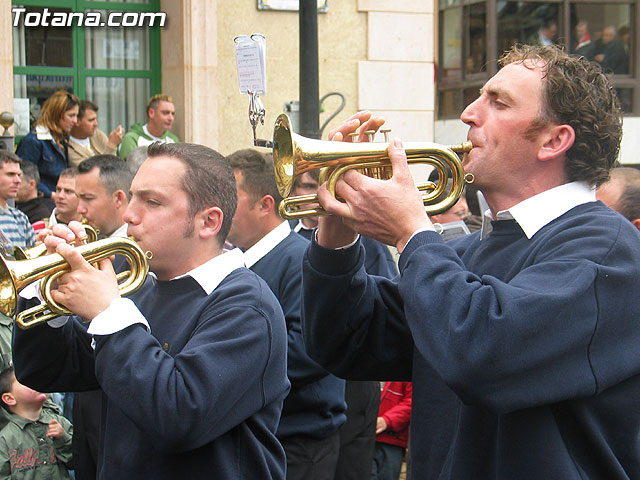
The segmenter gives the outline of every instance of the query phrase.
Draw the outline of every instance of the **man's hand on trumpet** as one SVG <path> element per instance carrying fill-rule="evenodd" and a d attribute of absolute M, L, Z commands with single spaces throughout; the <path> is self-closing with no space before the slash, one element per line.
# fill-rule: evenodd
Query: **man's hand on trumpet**
<path fill-rule="evenodd" d="M 353 142 L 368 141 L 368 137 L 363 132 L 372 130 L 376 131 L 384 124 L 385 120 L 380 117 L 373 117 L 371 112 L 367 111 L 361 111 L 353 115 L 344 121 L 341 125 L 336 128 L 331 130 L 329 134 L 329 140 L 336 141 Z M 345 224 L 340 216 L 325 216 L 318 218 L 318 243 L 327 248 L 338 248 L 353 243 L 357 237 L 356 231 L 351 227 Z M 320 186 L 317 193 L 318 195 L 331 196 L 327 191 L 326 184 Z M 362 125 L 357 138 L 351 139 L 351 134 L 357 131 Z"/>
<path fill-rule="evenodd" d="M 96 268 L 86 261 L 82 256 L 70 243 L 82 244 L 86 234 L 83 226 L 80 222 L 71 221 L 68 226 L 58 224 L 53 227 L 52 234 L 44 239 L 49 253 L 59 253 L 69 264 L 71 271 L 60 276 L 57 280 L 57 289 L 50 291 L 53 299 L 84 319 L 89 321 L 109 306 L 112 300 L 120 297 L 116 276 L 110 259 L 106 258 L 98 261 Z"/>
<path fill-rule="evenodd" d="M 42 229 L 48 231 L 42 238 L 42 240 L 47 247 L 47 254 L 56 253 L 57 245 L 63 243 L 78 244 L 82 244 L 86 238 L 86 232 L 83 225 L 79 222 L 75 221 L 71 221 L 68 225 L 60 224 L 55 224 L 49 229 Z"/>
<path fill-rule="evenodd" d="M 388 180 L 377 180 L 351 170 L 342 175 L 336 184 L 336 192 L 346 203 L 336 200 L 327 189 L 326 184 L 321 185 L 318 191 L 319 200 L 324 209 L 333 216 L 319 218 L 318 243 L 327 248 L 336 248 L 352 243 L 355 239 L 355 232 L 378 240 L 388 245 L 396 246 L 401 253 L 412 234 L 419 230 L 433 228 L 424 208 L 422 197 L 415 185 L 409 169 L 405 152 L 399 139 L 395 139 L 390 143 L 388 151 L 393 170 L 393 177 Z M 359 112 L 347 120 L 339 127 L 330 132 L 330 140 L 344 140 L 361 125 L 358 140 L 366 140 L 365 131 L 372 130 L 377 131 L 385 121 L 379 117 L 372 117 L 370 112 Z"/>
<path fill-rule="evenodd" d="M 368 138 L 365 132 L 369 131 L 373 131 L 377 132 L 381 126 L 386 122 L 382 117 L 374 117 L 370 111 L 360 111 L 350 117 L 346 120 L 338 127 L 330 131 L 329 136 L 329 140 L 338 141 L 352 141 L 349 135 L 357 130 L 361 125 L 362 127 L 359 132 L 358 138 L 353 140 L 355 142 L 367 141 Z"/>

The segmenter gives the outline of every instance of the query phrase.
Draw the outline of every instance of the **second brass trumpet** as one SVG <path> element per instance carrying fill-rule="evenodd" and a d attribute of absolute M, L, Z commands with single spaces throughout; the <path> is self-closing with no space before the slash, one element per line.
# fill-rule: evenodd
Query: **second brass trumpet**
<path fill-rule="evenodd" d="M 389 179 L 393 175 L 387 149 L 389 144 L 365 142 L 356 143 L 325 141 L 306 138 L 293 133 L 288 115 L 282 114 L 277 118 L 273 137 L 274 141 L 273 154 L 276 183 L 283 200 L 280 205 L 280 215 L 287 219 L 296 219 L 327 214 L 321 206 L 313 206 L 318 203 L 317 195 L 310 195 L 290 197 L 295 177 L 311 170 L 321 169 L 321 184 L 326 180 L 328 189 L 335 197 L 335 186 L 339 177 L 349 170 L 354 169 L 368 176 L 380 179 Z M 408 143 L 404 145 L 409 164 L 431 165 L 438 173 L 438 182 L 424 182 L 416 185 L 422 195 L 425 211 L 431 215 L 443 212 L 454 205 L 462 194 L 466 179 L 460 159 L 457 154 L 469 152 L 472 148 L 472 143 L 467 141 L 459 145 L 447 146 L 429 142 Z M 451 186 L 448 187 L 449 174 L 452 178 Z"/>

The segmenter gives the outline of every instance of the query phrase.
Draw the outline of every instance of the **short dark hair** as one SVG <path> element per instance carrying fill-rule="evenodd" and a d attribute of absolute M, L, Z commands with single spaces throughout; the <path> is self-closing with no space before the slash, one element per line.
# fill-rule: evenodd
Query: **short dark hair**
<path fill-rule="evenodd" d="M 531 134 L 551 123 L 571 125 L 575 133 L 575 141 L 566 154 L 565 170 L 569 181 L 585 181 L 591 186 L 598 186 L 608 180 L 610 170 L 614 165 L 618 156 L 622 131 L 622 119 L 620 105 L 614 87 L 599 65 L 579 56 L 570 56 L 557 46 L 537 46 L 515 45 L 500 58 L 500 65 L 504 66 L 513 63 L 518 63 L 530 68 L 541 66 L 545 73 L 545 83 L 543 89 L 543 103 L 539 117 L 530 128 Z"/>
<path fill-rule="evenodd" d="M 40 177 L 39 173 L 38 168 L 33 162 L 28 161 L 26 162 L 21 162 L 20 164 L 23 177 L 29 180 L 34 180 L 36 184 L 36 188 L 40 182 Z"/>
<path fill-rule="evenodd" d="M 132 180 L 134 175 L 122 159 L 114 155 L 105 154 L 91 157 L 81 162 L 77 168 L 79 174 L 83 174 L 88 173 L 95 168 L 99 168 L 99 178 L 102 185 L 110 196 L 118 190 L 122 190 L 126 195 L 129 200 L 130 196 L 130 189 Z"/>
<path fill-rule="evenodd" d="M 66 178 L 74 178 L 78 175 L 78 170 L 74 167 L 70 167 L 65 169 L 60 173 L 59 178 L 63 177 Z"/>
<path fill-rule="evenodd" d="M 306 172 L 307 173 L 311 176 L 312 179 L 319 183 L 320 169 L 313 169 Z"/>
<path fill-rule="evenodd" d="M 0 149 L 0 167 L 6 163 L 16 163 L 22 165 L 23 162 L 22 159 L 12 152 L 7 150 Z"/>
<path fill-rule="evenodd" d="M 632 221 L 640 218 L 640 186 L 628 186 L 621 194 L 616 204 L 616 210 L 622 215 L 629 220 Z"/>
<path fill-rule="evenodd" d="M 81 100 L 79 105 L 78 120 L 81 120 L 85 114 L 86 110 L 91 110 L 97 112 L 99 107 L 94 103 L 88 100 Z"/>
<path fill-rule="evenodd" d="M 163 156 L 174 158 L 185 164 L 186 170 L 181 181 L 181 185 L 189 200 L 189 213 L 192 217 L 202 210 L 213 206 L 220 208 L 223 214 L 223 220 L 218 236 L 220 247 L 224 243 L 231 227 L 232 220 L 237 206 L 237 192 L 233 171 L 223 156 L 215 150 L 202 145 L 186 143 L 167 143 L 155 142 L 147 148 L 148 158 Z"/>
<path fill-rule="evenodd" d="M 262 153 L 252 149 L 243 149 L 235 152 L 228 156 L 227 160 L 233 169 L 242 173 L 243 177 L 243 182 L 242 186 L 249 196 L 254 204 L 259 200 L 266 195 L 272 196 L 275 202 L 275 209 L 277 214 L 278 207 L 282 199 L 277 187 L 275 179 L 272 155 L 268 153 Z"/>
<path fill-rule="evenodd" d="M 11 392 L 13 384 L 16 380 L 13 366 L 10 366 L 4 370 L 0 374 L 0 397 L 5 393 Z M 4 401 L 0 401 L 1 405 L 6 411 L 10 412 L 9 406 Z"/>

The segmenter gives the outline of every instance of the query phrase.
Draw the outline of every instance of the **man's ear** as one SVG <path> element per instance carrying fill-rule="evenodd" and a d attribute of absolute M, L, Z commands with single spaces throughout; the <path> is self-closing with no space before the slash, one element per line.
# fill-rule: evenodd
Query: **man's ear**
<path fill-rule="evenodd" d="M 119 189 L 114 192 L 113 197 L 113 198 L 116 208 L 126 207 L 128 204 L 128 200 L 127 196 L 124 191 Z"/>
<path fill-rule="evenodd" d="M 637 229 L 640 230 L 640 218 L 632 220 L 633 225 L 636 226 Z"/>
<path fill-rule="evenodd" d="M 538 151 L 538 160 L 545 161 L 556 158 L 567 152 L 573 145 L 575 141 L 575 131 L 571 126 L 565 124 L 559 125 L 550 126 L 543 144 Z"/>
<path fill-rule="evenodd" d="M 224 217 L 222 210 L 218 207 L 211 207 L 201 210 L 195 217 L 196 226 L 199 226 L 199 231 L 195 232 L 202 238 L 211 238 L 217 235 L 221 228 Z"/>
<path fill-rule="evenodd" d="M 274 198 L 270 195 L 264 195 L 258 202 L 259 207 L 261 211 L 262 212 L 266 213 L 270 213 L 274 210 L 275 206 L 275 202 Z"/>
<path fill-rule="evenodd" d="M 2 394 L 1 399 L 6 405 L 10 406 L 14 406 L 16 403 L 15 397 L 10 392 L 6 392 Z"/>

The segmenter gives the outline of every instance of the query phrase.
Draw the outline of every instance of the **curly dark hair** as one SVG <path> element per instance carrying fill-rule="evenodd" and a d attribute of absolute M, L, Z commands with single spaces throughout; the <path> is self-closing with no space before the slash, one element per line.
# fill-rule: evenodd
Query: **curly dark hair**
<path fill-rule="evenodd" d="M 618 157 L 622 132 L 622 122 L 620 106 L 614 87 L 597 63 L 589 61 L 583 57 L 570 56 L 557 46 L 539 46 L 515 45 L 499 59 L 500 66 L 517 63 L 533 67 L 543 66 L 546 81 L 543 92 L 544 102 L 540 116 L 531 127 L 531 133 L 550 123 L 565 124 L 571 126 L 576 134 L 573 146 L 567 151 L 566 172 L 569 181 L 586 181 L 592 186 L 598 186 L 608 180 L 610 171 Z"/>

